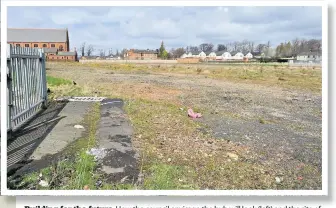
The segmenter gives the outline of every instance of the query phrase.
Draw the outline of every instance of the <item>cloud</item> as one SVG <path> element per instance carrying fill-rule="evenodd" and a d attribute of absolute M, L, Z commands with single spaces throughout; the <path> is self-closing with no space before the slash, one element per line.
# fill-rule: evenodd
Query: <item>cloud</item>
<path fill-rule="evenodd" d="M 187 7 L 84 7 L 8 7 L 8 27 L 69 28 L 71 47 L 79 47 L 82 43 L 93 44 L 95 48 L 110 49 L 108 48 L 118 49 L 135 47 L 156 49 L 163 39 L 167 48 L 184 47 L 188 45 L 198 45 L 204 42 L 210 42 L 214 44 L 225 43 L 247 39 L 256 43 L 264 43 L 268 41 L 273 45 L 296 38 L 322 38 L 322 7 Z"/>

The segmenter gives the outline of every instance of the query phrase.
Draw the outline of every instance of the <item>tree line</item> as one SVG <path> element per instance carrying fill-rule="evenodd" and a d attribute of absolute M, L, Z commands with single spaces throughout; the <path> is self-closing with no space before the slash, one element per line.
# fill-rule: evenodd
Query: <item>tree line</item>
<path fill-rule="evenodd" d="M 218 51 L 234 53 L 240 52 L 244 54 L 251 52 L 258 54 L 264 53 L 265 56 L 274 57 L 288 57 L 297 56 L 299 53 L 311 51 L 322 51 L 322 39 L 301 39 L 297 38 L 291 41 L 285 41 L 281 43 L 275 47 L 272 47 L 270 41 L 263 43 L 256 44 L 252 41 L 245 40 L 241 41 L 237 41 L 215 45 L 211 43 L 203 43 L 199 45 L 194 46 L 190 45 L 185 47 L 173 48 L 168 52 L 165 48 L 164 42 L 162 41 L 159 49 L 155 49 L 158 51 L 158 57 L 162 59 L 173 59 L 181 57 L 185 53 L 194 52 L 198 52 L 202 51 L 206 53 L 213 52 L 218 52 Z M 110 56 L 115 55 L 123 57 L 128 50 L 124 49 L 120 51 L 116 50 L 115 53 L 110 48 L 108 51 L 102 50 L 98 50 L 100 56 Z M 92 45 L 86 45 L 86 43 L 83 43 L 80 48 L 80 54 L 83 56 L 91 56 L 95 50 Z"/>

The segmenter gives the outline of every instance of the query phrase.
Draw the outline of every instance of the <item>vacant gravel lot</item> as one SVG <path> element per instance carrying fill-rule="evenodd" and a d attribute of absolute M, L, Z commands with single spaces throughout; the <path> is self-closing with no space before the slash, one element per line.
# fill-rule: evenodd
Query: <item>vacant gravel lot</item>
<path fill-rule="evenodd" d="M 133 142 L 145 162 L 144 169 L 146 169 L 146 154 L 152 156 L 151 161 L 190 168 L 188 173 L 197 172 L 185 180 L 201 189 L 260 189 L 321 189 L 322 137 L 322 98 L 320 89 L 321 69 L 258 68 L 253 70 L 247 67 L 237 68 L 246 77 L 232 75 L 232 69 L 212 69 L 219 71 L 213 72 L 211 67 L 189 66 L 138 66 L 122 65 L 106 66 L 78 64 L 60 64 L 54 63 L 48 65 L 48 75 L 77 81 L 78 87 L 66 86 L 53 89 L 56 95 L 100 95 L 123 98 L 131 104 L 137 102 L 136 109 L 128 109 L 130 118 L 134 120 L 134 127 L 137 133 L 134 135 Z M 187 119 L 186 111 L 189 107 L 203 114 L 202 118 L 195 120 Z M 296 85 L 295 79 L 303 84 Z M 150 128 L 146 134 L 145 128 Z"/>

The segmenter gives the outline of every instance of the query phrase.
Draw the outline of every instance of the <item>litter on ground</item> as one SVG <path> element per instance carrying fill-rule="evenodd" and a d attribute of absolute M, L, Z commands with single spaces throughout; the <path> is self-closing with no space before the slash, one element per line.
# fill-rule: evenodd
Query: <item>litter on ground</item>
<path fill-rule="evenodd" d="M 195 113 L 192 109 L 188 109 L 188 116 L 192 118 L 200 118 L 203 116 L 199 113 Z"/>
<path fill-rule="evenodd" d="M 74 128 L 79 129 L 83 129 L 85 128 L 81 125 L 75 125 Z"/>
<path fill-rule="evenodd" d="M 99 160 L 104 158 L 106 154 L 106 150 L 104 148 L 98 149 L 100 148 L 92 148 L 91 150 L 87 151 L 87 154 L 92 155 L 94 156 L 96 160 Z"/>

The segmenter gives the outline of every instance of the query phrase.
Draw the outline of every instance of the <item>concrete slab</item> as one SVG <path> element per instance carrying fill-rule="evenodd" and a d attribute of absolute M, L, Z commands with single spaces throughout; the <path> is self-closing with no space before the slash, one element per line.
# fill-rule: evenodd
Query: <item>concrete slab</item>
<path fill-rule="evenodd" d="M 75 140 L 81 137 L 82 133 L 84 133 L 85 129 L 80 129 L 74 128 L 75 125 L 80 124 L 83 120 L 88 111 L 92 106 L 93 102 L 69 102 L 60 113 L 59 116 L 64 117 L 64 119 L 61 119 L 58 123 L 42 142 L 40 144 L 30 157 L 30 159 L 36 160 L 40 160 L 44 156 L 48 154 L 55 154 L 59 152 L 63 149 L 69 144 Z"/>
<path fill-rule="evenodd" d="M 79 138 L 85 129 L 78 129 L 74 128 L 74 125 L 78 124 L 84 120 L 84 116 L 93 104 L 89 102 L 74 102 L 62 103 L 53 103 L 44 111 L 40 113 L 33 119 L 21 130 L 15 133 L 10 141 L 8 141 L 8 147 L 7 149 L 8 153 L 7 166 L 8 172 L 15 172 L 20 168 L 20 172 L 29 168 L 28 165 L 34 161 L 38 161 L 44 157 L 58 153 L 70 143 Z"/>
<path fill-rule="evenodd" d="M 21 175 L 42 169 L 48 166 L 62 158 L 64 148 L 87 133 L 86 129 L 74 128 L 74 126 L 82 123 L 89 110 L 95 102 L 70 102 L 64 103 L 60 102 L 53 105 L 39 115 L 27 125 L 30 126 L 15 134 L 12 140 L 8 144 L 8 167 L 10 180 L 15 183 L 15 179 Z M 102 180 L 106 183 L 134 183 L 138 181 L 139 175 L 138 164 L 137 164 L 139 156 L 133 148 L 131 139 L 133 133 L 133 129 L 123 109 L 124 101 L 117 99 L 106 99 L 101 102 L 101 117 L 98 124 L 96 134 L 97 146 L 87 153 L 91 154 L 102 154 L 97 160 L 100 167 L 100 172 L 104 173 L 104 177 Z"/>
<path fill-rule="evenodd" d="M 138 180 L 139 172 L 137 163 L 139 156 L 133 148 L 131 140 L 133 132 L 133 129 L 123 109 L 124 102 L 119 99 L 104 99 L 101 104 L 101 118 L 97 132 L 98 148 L 104 149 L 104 157 L 99 161 L 102 168 L 101 169 L 107 176 L 106 180 L 113 183 L 122 181 L 125 182 L 135 182 Z"/>

